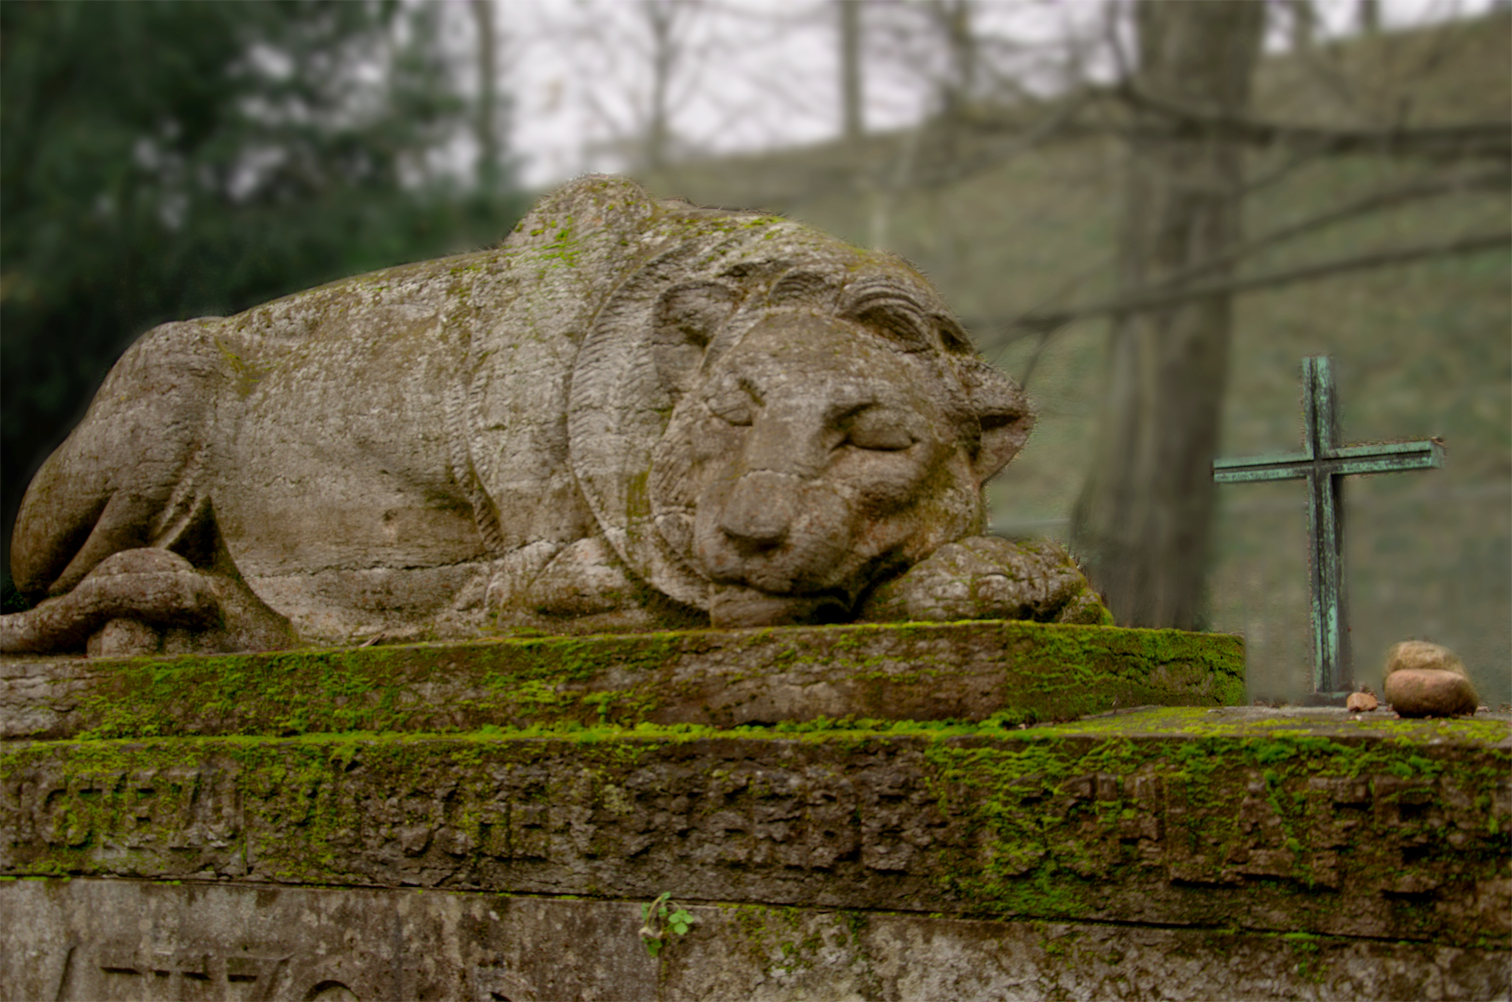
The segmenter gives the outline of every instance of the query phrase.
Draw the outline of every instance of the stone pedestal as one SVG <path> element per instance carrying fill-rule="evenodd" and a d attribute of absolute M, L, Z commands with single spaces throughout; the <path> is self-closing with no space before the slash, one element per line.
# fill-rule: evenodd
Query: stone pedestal
<path fill-rule="evenodd" d="M 735 905 L 690 905 L 694 928 L 652 960 L 637 939 L 641 909 L 630 902 L 531 897 L 478 892 L 313 888 L 80 879 L 19 881 L 3 888 L 6 999 L 224 999 L 257 1000 L 443 999 L 524 1002 L 639 999 L 716 1000 L 876 999 L 1007 1000 L 1151 998 L 1205 1000 L 1217 998 L 1390 999 L 1505 998 L 1505 955 L 1437 944 L 1224 929 L 1019 920 L 975 920 L 920 914 Z"/>
<path fill-rule="evenodd" d="M 1328 709 L 1277 711 L 1219 705 L 1241 695 L 1235 639 L 1160 632 L 989 623 L 910 627 L 848 627 L 492 643 L 155 661 L 0 661 L 0 871 L 0 998 L 594 999 L 599 998 L 1495 998 L 1512 992 L 1512 731 L 1505 717 L 1420 722 Z M 641 905 L 666 892 L 696 920 L 652 959 L 640 939 Z M 1188 704 L 1123 709 L 1130 701 Z"/>

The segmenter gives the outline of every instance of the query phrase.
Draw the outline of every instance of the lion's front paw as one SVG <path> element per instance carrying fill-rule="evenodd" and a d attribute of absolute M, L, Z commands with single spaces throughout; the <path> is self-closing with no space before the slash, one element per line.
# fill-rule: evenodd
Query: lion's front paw
<path fill-rule="evenodd" d="M 35 608 L 0 618 L 0 652 L 20 654 L 84 649 L 93 657 L 164 653 L 173 654 L 276 649 L 294 646 L 298 641 L 286 619 L 263 603 L 238 577 L 199 569 L 181 556 L 161 548 L 139 548 L 117 552 L 100 563 L 71 591 L 39 603 Z"/>
<path fill-rule="evenodd" d="M 970 537 L 943 547 L 899 577 L 877 588 L 862 606 L 861 618 L 874 621 L 907 620 L 942 621 L 978 619 L 1013 619 L 1112 626 L 1113 619 L 1069 554 L 1057 544 L 1046 542 L 1015 543 L 998 537 Z"/>

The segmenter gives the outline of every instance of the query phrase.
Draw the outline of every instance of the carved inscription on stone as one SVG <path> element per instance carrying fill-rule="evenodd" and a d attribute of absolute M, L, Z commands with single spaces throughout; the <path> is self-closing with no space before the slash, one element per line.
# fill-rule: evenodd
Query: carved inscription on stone
<path fill-rule="evenodd" d="M 184 766 L 94 772 L 44 768 L 20 778 L 6 775 L 0 785 L 5 830 L 11 846 L 35 845 L 92 856 L 138 853 L 154 859 L 183 861 L 164 873 L 190 872 L 208 865 L 221 875 L 237 875 L 246 871 L 241 840 L 243 814 L 237 777 L 240 771 L 233 766 L 204 768 Z"/>
<path fill-rule="evenodd" d="M 635 998 L 647 995 L 632 975 L 655 972 L 633 934 L 634 905 L 604 905 L 591 929 L 601 937 L 596 944 L 569 920 L 585 916 L 536 901 L 436 893 L 422 900 L 411 894 L 360 890 L 313 891 L 188 881 L 174 884 L 89 880 L 0 884 L 0 994 L 0 998 L 68 1002 L 360 1002 L 407 998 L 471 998 L 520 1002 L 582 996 L 579 975 L 552 967 L 552 956 L 572 966 L 570 938 L 599 953 L 586 978 L 616 979 L 603 954 L 618 950 L 619 967 L 628 959 L 632 977 L 619 979 Z"/>
<path fill-rule="evenodd" d="M 262 1002 L 275 999 L 324 997 L 301 991 L 288 976 L 289 953 L 286 949 L 254 953 L 217 943 L 180 946 L 157 944 L 145 947 L 134 941 L 108 939 L 102 942 L 73 945 L 64 951 L 60 962 L 54 962 L 47 997 L 61 1001 L 113 1002 L 117 1000 L 160 1000 L 164 1002 L 188 1002 L 228 1000 L 235 1002 Z"/>
<path fill-rule="evenodd" d="M 1022 753 L 1009 744 L 970 750 L 897 742 L 846 752 L 802 742 L 730 738 L 606 747 L 541 740 L 265 743 L 245 762 L 231 742 L 189 764 L 93 772 L 70 767 L 65 744 L 44 755 L 8 757 L 1 814 L 6 870 L 53 869 L 150 877 L 240 877 L 262 881 L 469 888 L 650 898 L 668 887 L 701 897 L 819 902 L 845 907 L 880 906 L 875 876 L 886 875 L 887 900 L 961 908 L 1045 909 L 1022 889 L 1039 881 L 1072 881 L 1079 917 L 1157 920 L 1162 909 L 1210 907 L 1191 889 L 1218 886 L 1274 898 L 1281 884 L 1350 898 L 1350 907 L 1317 899 L 1318 921 L 1340 930 L 1393 920 L 1392 901 L 1453 909 L 1467 927 L 1512 876 L 1499 832 L 1509 821 L 1508 778 L 1472 791 L 1459 774 L 1283 775 L 1260 764 L 1201 773 L 1151 761 L 1078 773 L 1075 760 L 1046 759 L 1046 772 L 1007 768 Z M 1255 913 L 1281 926 L 1287 902 L 1277 899 Z"/>

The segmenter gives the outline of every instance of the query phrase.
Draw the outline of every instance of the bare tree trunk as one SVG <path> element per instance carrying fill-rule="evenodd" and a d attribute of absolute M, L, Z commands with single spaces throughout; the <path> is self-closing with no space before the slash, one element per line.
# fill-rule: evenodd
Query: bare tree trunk
<path fill-rule="evenodd" d="M 1379 33 L 1381 24 L 1380 17 L 1380 0 L 1358 0 L 1357 13 L 1360 30 L 1363 34 L 1371 35 Z"/>
<path fill-rule="evenodd" d="M 655 171 L 665 167 L 669 158 L 670 134 L 670 88 L 678 57 L 677 43 L 674 37 L 674 21 L 678 13 L 675 4 L 660 2 L 643 3 L 642 8 L 651 37 L 650 66 L 652 75 L 644 153 L 645 168 Z"/>
<path fill-rule="evenodd" d="M 1291 16 L 1290 31 L 1291 51 L 1298 53 L 1310 52 L 1315 46 L 1316 24 L 1316 10 L 1312 0 L 1288 0 L 1287 5 Z"/>
<path fill-rule="evenodd" d="M 1217 444 L 1231 336 L 1232 296 L 1217 293 L 1197 301 L 1114 316 L 1110 337 L 1110 380 L 1094 465 L 1073 514 L 1073 547 L 1121 624 L 1201 628 L 1205 618 L 1205 580 L 1215 495 L 1209 467 Z M 1129 294 L 1223 253 L 1240 240 L 1241 148 L 1212 135 L 1178 139 L 1138 137 L 1131 139 L 1119 265 L 1121 290 Z M 1245 114 L 1263 34 L 1264 8 L 1260 0 L 1139 0 L 1134 9 L 1139 46 L 1133 87 L 1161 100 L 1213 113 Z M 1215 280 L 1228 276 L 1226 268 L 1213 271 Z"/>
<path fill-rule="evenodd" d="M 947 120 L 963 117 L 976 95 L 978 46 L 972 23 L 972 12 L 970 0 L 936 0 L 935 12 L 950 55 L 950 64 L 942 88 L 942 113 Z"/>
<path fill-rule="evenodd" d="M 472 9 L 474 14 L 478 48 L 479 91 L 476 112 L 477 116 L 476 131 L 479 146 L 476 180 L 479 191 L 485 194 L 496 194 L 500 180 L 500 145 L 497 114 L 496 41 L 495 37 L 493 0 L 473 0 Z"/>
<path fill-rule="evenodd" d="M 861 50 L 861 19 L 862 0 L 835 0 L 839 12 L 841 86 L 843 133 L 847 140 L 857 140 L 865 133 L 860 56 Z"/>

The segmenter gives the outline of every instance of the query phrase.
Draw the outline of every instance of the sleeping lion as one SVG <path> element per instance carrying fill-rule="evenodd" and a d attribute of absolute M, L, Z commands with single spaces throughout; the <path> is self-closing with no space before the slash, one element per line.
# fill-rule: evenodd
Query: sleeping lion
<path fill-rule="evenodd" d="M 877 619 L 1021 618 L 1106 623 L 1107 613 L 1063 550 L 984 537 L 983 486 L 1024 444 L 1033 420 L 1019 388 L 982 360 L 929 283 L 899 258 L 854 248 L 811 228 L 775 217 L 656 201 L 627 179 L 584 177 L 545 197 L 499 247 L 337 281 L 236 315 L 165 324 L 141 337 L 114 367 L 81 423 L 30 484 L 18 517 L 12 555 L 14 581 L 36 608 L 0 618 L 0 650 L 123 653 L 269 649 L 297 644 L 470 637 L 522 628 L 555 632 L 713 625 L 722 628 Z"/>

